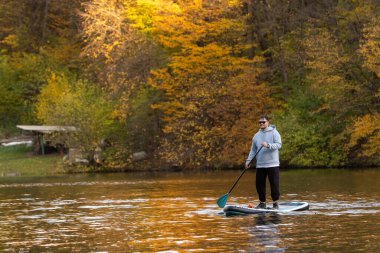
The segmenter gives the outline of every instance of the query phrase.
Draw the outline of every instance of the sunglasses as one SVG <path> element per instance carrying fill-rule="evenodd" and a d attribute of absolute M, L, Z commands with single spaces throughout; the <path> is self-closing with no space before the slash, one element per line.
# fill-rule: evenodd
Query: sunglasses
<path fill-rule="evenodd" d="M 259 121 L 259 124 L 264 124 L 268 121 Z"/>

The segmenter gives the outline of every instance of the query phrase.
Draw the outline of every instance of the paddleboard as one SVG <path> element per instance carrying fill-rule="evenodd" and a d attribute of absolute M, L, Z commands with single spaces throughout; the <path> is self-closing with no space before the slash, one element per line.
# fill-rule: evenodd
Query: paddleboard
<path fill-rule="evenodd" d="M 224 208 L 224 213 L 227 215 L 239 215 L 248 214 L 269 213 L 282 213 L 296 211 L 308 210 L 310 205 L 306 202 L 279 202 L 279 208 L 275 209 L 268 207 L 264 209 L 255 208 L 251 208 L 247 206 L 243 206 L 229 205 Z"/>

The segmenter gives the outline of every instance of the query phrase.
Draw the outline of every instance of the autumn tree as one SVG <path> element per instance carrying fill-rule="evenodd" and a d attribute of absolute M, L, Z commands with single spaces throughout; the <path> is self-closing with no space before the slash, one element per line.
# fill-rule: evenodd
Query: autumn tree
<path fill-rule="evenodd" d="M 84 149 L 91 150 L 103 138 L 109 139 L 107 164 L 112 168 L 128 166 L 131 152 L 148 151 L 152 166 L 160 166 L 159 162 L 168 162 L 186 167 L 227 166 L 241 164 L 245 158 L 253 133 L 257 131 L 256 118 L 262 113 L 270 113 L 283 138 L 282 163 L 294 166 L 339 166 L 355 164 L 378 164 L 378 142 L 380 101 L 379 50 L 379 6 L 376 1 L 298 0 L 294 1 L 266 0 L 213 1 L 209 0 L 70 0 L 66 1 L 52 0 L 2 0 L 0 4 L 0 124 L 2 136 L 17 124 L 76 124 L 92 134 L 82 141 Z M 98 124 L 108 131 L 100 132 L 92 126 Z"/>
<path fill-rule="evenodd" d="M 262 58 L 248 59 L 243 42 L 244 30 L 239 13 L 233 13 L 234 5 L 229 6 L 224 3 L 218 3 L 191 1 L 168 5 L 156 19 L 154 25 L 159 40 L 162 45 L 172 52 L 170 60 L 166 67 L 154 71 L 151 81 L 152 86 L 165 92 L 165 100 L 154 107 L 164 112 L 164 126 L 163 130 L 166 134 L 161 147 L 162 155 L 171 163 L 187 167 L 202 167 L 231 164 L 240 164 L 244 158 L 250 142 L 253 130 L 252 122 L 264 108 L 262 102 L 265 98 L 268 91 L 257 79 L 262 67 Z M 269 98 L 266 105 L 271 103 Z"/>
<path fill-rule="evenodd" d="M 0 58 L 2 59 L 1 70 L 3 82 L 0 84 L 4 88 L 1 96 L 4 96 L 3 102 L 8 102 L 3 106 L 4 111 L 10 112 L 12 116 L 10 121 L 7 117 L 2 117 L 2 125 L 8 125 L 9 130 L 15 128 L 16 124 L 38 124 L 37 120 L 34 114 L 34 106 L 41 89 L 46 85 L 51 71 L 61 71 L 66 72 L 75 71 L 79 69 L 77 58 L 79 50 L 77 37 L 78 30 L 76 24 L 77 10 L 79 1 L 75 0 L 66 1 L 63 5 L 61 1 L 52 0 L 36 1 L 28 1 L 12 0 L 0 2 L 0 25 L 1 29 L 0 42 Z M 14 102 L 18 103 L 15 108 L 11 108 Z M 13 102 L 10 102 L 11 97 Z"/>
<path fill-rule="evenodd" d="M 96 150 L 102 147 L 104 141 L 107 139 L 111 140 L 113 135 L 117 133 L 115 122 L 112 116 L 113 106 L 112 102 L 108 100 L 101 90 L 85 81 L 80 80 L 76 80 L 72 77 L 68 77 L 63 74 L 58 74 L 52 73 L 47 86 L 43 88 L 38 98 L 38 102 L 36 106 L 37 117 L 46 125 L 73 126 L 78 130 L 73 133 L 64 133 L 63 139 L 61 135 L 55 136 L 55 142 L 68 144 L 67 146 L 81 149 L 88 157 L 90 161 L 93 161 L 93 156 Z"/>
<path fill-rule="evenodd" d="M 163 60 L 163 55 L 154 41 L 141 29 L 137 28 L 133 13 L 137 12 L 142 15 L 150 10 L 142 9 L 133 1 L 113 1 L 97 0 L 83 3 L 82 22 L 84 45 L 82 52 L 82 60 L 88 63 L 83 75 L 100 86 L 107 93 L 110 100 L 115 102 L 113 116 L 126 128 L 126 134 L 118 141 L 124 144 L 131 152 L 142 151 L 142 150 L 150 152 L 156 147 L 155 140 L 160 130 L 158 126 L 159 118 L 150 106 L 158 97 L 147 84 L 147 80 L 150 75 L 150 69 L 161 64 Z"/>
<path fill-rule="evenodd" d="M 358 52 L 366 47 L 362 40 L 365 24 L 369 23 L 369 17 L 375 15 L 375 8 L 371 3 L 349 1 L 336 3 L 331 6 L 329 14 L 318 19 L 312 19 L 306 23 L 303 42 L 306 52 L 305 70 L 307 74 L 305 78 L 305 87 L 301 89 L 311 94 L 314 99 L 313 103 L 305 103 L 306 106 L 312 104 L 314 106 L 307 112 L 303 112 L 299 119 L 303 119 L 308 115 L 307 121 L 310 125 L 306 128 L 302 128 L 302 132 L 310 130 L 309 136 L 314 136 L 314 141 L 308 140 L 305 144 L 300 143 L 292 146 L 299 146 L 299 150 L 293 154 L 313 157 L 306 165 L 314 163 L 325 166 L 339 166 L 352 162 L 356 152 L 353 142 L 349 138 L 350 133 L 356 124 L 355 121 L 370 111 L 376 111 L 378 102 L 374 95 L 378 88 L 378 78 L 370 74 L 367 69 L 363 68 L 362 57 Z M 303 111 L 295 108 L 291 107 L 293 111 Z"/>
<path fill-rule="evenodd" d="M 380 136 L 380 72 L 379 64 L 380 50 L 380 24 L 376 18 L 372 18 L 368 23 L 364 25 L 363 34 L 364 35 L 361 41 L 358 50 L 359 55 L 361 55 L 363 60 L 363 67 L 371 73 L 367 77 L 369 83 L 364 87 L 367 92 L 361 96 L 368 104 L 367 110 L 363 111 L 363 114 L 355 119 L 353 126 L 348 127 L 350 134 L 350 140 L 347 146 L 350 152 L 355 154 L 350 156 L 363 161 L 364 158 L 368 164 L 376 164 L 380 161 L 378 158 L 380 154 L 379 144 Z"/>

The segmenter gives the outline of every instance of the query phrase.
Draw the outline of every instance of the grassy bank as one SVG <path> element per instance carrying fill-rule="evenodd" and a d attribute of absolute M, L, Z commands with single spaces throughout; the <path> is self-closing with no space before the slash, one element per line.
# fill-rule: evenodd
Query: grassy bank
<path fill-rule="evenodd" d="M 33 155 L 31 148 L 24 145 L 19 145 L 15 146 L 5 147 L 0 146 L 0 176 L 8 176 L 19 175 L 26 176 L 49 175 L 62 173 L 64 172 L 61 165 L 62 158 L 63 157 L 57 154 L 41 155 Z"/>

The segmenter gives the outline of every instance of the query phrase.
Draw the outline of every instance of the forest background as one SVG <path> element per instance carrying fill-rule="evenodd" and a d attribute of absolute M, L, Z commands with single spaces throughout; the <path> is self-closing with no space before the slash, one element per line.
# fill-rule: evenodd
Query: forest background
<path fill-rule="evenodd" d="M 329 166 L 380 166 L 380 1 L 362 0 L 133 0 L 0 0 L 0 137 L 6 137 L 17 133 L 16 124 L 72 125 L 79 131 L 68 136 L 54 136 L 55 142 L 79 148 L 91 159 L 96 151 L 101 150 L 101 166 L 110 170 L 140 167 L 222 168 L 242 166 L 250 149 L 252 135 L 258 130 L 258 117 L 268 113 L 282 136 L 281 163 L 286 166 L 324 167 Z M 148 159 L 137 164 L 132 162 L 131 155 L 140 151 L 147 151 Z"/>

